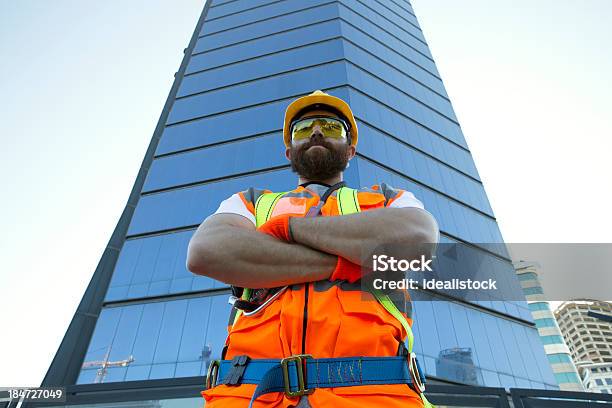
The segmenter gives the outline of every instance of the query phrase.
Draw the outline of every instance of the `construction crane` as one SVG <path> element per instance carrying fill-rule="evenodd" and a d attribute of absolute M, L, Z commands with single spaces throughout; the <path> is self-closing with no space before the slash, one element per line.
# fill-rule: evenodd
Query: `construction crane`
<path fill-rule="evenodd" d="M 109 346 L 103 360 L 86 362 L 83 363 L 82 368 L 86 368 L 98 366 L 101 367 L 97 370 L 96 377 L 94 383 L 102 383 L 107 373 L 108 367 L 124 367 L 134 361 L 132 354 L 127 359 L 116 361 L 109 361 L 109 358 L 112 346 Z"/>

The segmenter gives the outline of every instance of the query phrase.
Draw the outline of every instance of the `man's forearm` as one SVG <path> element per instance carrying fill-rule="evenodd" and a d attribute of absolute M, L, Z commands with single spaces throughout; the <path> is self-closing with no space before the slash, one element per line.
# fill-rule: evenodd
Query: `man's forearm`
<path fill-rule="evenodd" d="M 401 246 L 420 245 L 426 243 L 434 243 L 437 238 L 437 225 L 431 216 L 424 211 L 414 208 L 385 208 L 349 215 L 325 217 L 291 218 L 291 230 L 294 241 L 327 253 L 344 257 L 352 262 L 360 264 L 380 245 L 393 246 Z"/>
<path fill-rule="evenodd" d="M 236 286 L 256 288 L 273 287 L 324 279 L 329 277 L 337 262 L 337 257 L 299 244 L 289 244 L 259 232 L 238 227 L 226 226 L 207 228 L 205 232 L 196 233 L 189 244 L 188 267 L 194 273 L 207 276 Z"/>

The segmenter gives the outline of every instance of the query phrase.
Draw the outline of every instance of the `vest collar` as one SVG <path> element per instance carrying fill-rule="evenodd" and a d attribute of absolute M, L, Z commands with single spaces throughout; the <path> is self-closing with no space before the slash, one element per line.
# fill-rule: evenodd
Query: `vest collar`
<path fill-rule="evenodd" d="M 330 186 L 329 184 L 313 181 L 304 183 L 300 184 L 298 188 L 300 187 L 313 193 L 320 197 L 323 196 Z M 332 196 L 336 196 L 337 188 L 334 192 L 333 190 Z"/>

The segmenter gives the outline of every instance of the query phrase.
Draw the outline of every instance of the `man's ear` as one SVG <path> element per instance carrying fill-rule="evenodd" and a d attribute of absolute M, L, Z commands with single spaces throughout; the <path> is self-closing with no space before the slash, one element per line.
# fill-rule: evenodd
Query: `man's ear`
<path fill-rule="evenodd" d="M 288 161 L 291 161 L 291 149 L 288 147 L 287 146 L 285 153 L 285 155 Z"/>
<path fill-rule="evenodd" d="M 355 156 L 356 152 L 356 147 L 354 145 L 350 145 L 348 151 L 348 160 L 350 160 Z"/>

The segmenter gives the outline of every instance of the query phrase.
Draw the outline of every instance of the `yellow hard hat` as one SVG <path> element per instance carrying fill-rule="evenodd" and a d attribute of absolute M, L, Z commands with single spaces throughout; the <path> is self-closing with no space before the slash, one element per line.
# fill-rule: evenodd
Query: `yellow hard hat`
<path fill-rule="evenodd" d="M 319 90 L 317 90 L 309 95 L 301 97 L 292 102 L 287 108 L 284 119 L 284 125 L 283 132 L 285 145 L 289 147 L 291 143 L 291 137 L 290 126 L 292 121 L 300 111 L 307 107 L 320 105 L 323 110 L 327 105 L 339 111 L 349 121 L 351 138 L 351 144 L 356 147 L 358 138 L 358 131 L 356 122 L 350 107 L 345 101 L 337 97 L 328 94 Z"/>

